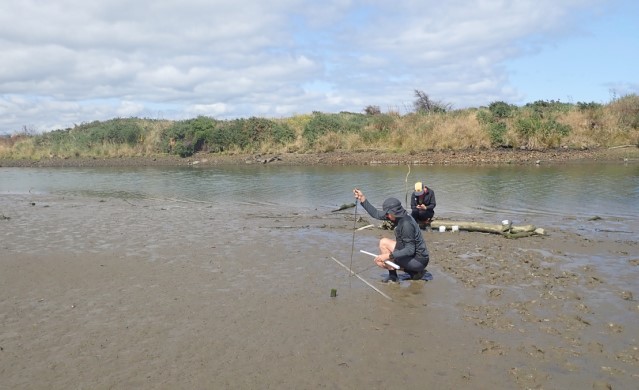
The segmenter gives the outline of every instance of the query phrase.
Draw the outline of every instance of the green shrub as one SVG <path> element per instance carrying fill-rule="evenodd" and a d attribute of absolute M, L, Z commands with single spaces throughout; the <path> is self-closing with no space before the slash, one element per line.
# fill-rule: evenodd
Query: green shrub
<path fill-rule="evenodd" d="M 248 135 L 250 143 L 256 145 L 262 142 L 268 141 L 282 144 L 290 141 L 294 139 L 295 135 L 294 131 L 287 126 L 264 118 L 252 117 L 245 121 L 244 126 Z"/>
<path fill-rule="evenodd" d="M 336 133 L 361 133 L 369 122 L 370 118 L 377 118 L 377 116 L 368 116 L 361 114 L 342 112 L 338 114 L 326 114 L 319 112 L 313 112 L 312 118 L 306 125 L 302 133 L 303 138 L 311 145 L 320 137 L 331 132 Z"/>
<path fill-rule="evenodd" d="M 270 130 L 271 138 L 275 143 L 283 145 L 290 142 L 294 141 L 296 137 L 295 131 L 291 127 L 284 123 L 271 122 L 272 126 Z"/>
<path fill-rule="evenodd" d="M 295 132 L 287 124 L 279 123 L 263 118 L 252 117 L 248 119 L 237 119 L 218 123 L 213 132 L 211 138 L 210 151 L 221 151 L 236 146 L 242 149 L 257 148 L 262 142 L 271 142 L 279 144 L 284 144 L 295 139 Z"/>
<path fill-rule="evenodd" d="M 496 146 L 506 146 L 506 142 L 505 135 L 507 131 L 507 127 L 506 123 L 502 122 L 491 123 L 488 127 L 489 136 L 491 143 L 491 145 Z"/>
<path fill-rule="evenodd" d="M 560 138 L 569 134 L 571 129 L 569 125 L 563 124 L 552 118 L 545 119 L 536 114 L 529 116 L 518 118 L 515 124 L 515 129 L 523 138 L 527 140 L 533 137 L 537 136 L 543 139 Z"/>
<path fill-rule="evenodd" d="M 95 121 L 91 123 L 81 125 L 71 130 L 80 143 L 90 147 L 107 143 L 135 145 L 139 140 L 142 133 L 142 129 L 138 122 L 134 119 L 123 119 L 119 118 L 103 122 Z"/>
<path fill-rule="evenodd" d="M 522 138 L 524 142 L 529 142 L 534 139 L 544 147 L 558 146 L 562 138 L 568 135 L 571 130 L 570 126 L 557 121 L 557 116 L 565 113 L 571 110 L 574 106 L 570 104 L 552 100 L 550 101 L 537 101 L 533 103 L 526 104 L 518 116 L 514 123 L 514 129 Z"/>
<path fill-rule="evenodd" d="M 494 118 L 490 112 L 483 110 L 477 112 L 476 117 L 478 122 L 482 125 L 488 125 L 495 122 Z"/>
<path fill-rule="evenodd" d="M 508 130 L 506 119 L 514 116 L 517 112 L 517 106 L 511 105 L 501 101 L 497 101 L 490 104 L 488 108 L 488 111 L 484 110 L 477 112 L 476 117 L 479 123 L 485 128 L 488 133 L 492 146 L 507 146 L 505 136 Z"/>
<path fill-rule="evenodd" d="M 118 118 L 102 122 L 95 121 L 63 130 L 55 130 L 35 137 L 35 145 L 52 147 L 53 149 L 57 149 L 64 145 L 72 145 L 77 148 L 86 148 L 90 149 L 106 143 L 135 145 L 141 140 L 144 130 L 135 118 L 125 119 Z"/>
<path fill-rule="evenodd" d="M 540 132 L 541 126 L 541 119 L 537 116 L 529 116 L 527 117 L 518 118 L 515 122 L 514 126 L 517 133 L 524 137 L 526 139 Z"/>
<path fill-rule="evenodd" d="M 583 102 L 577 102 L 577 106 L 578 110 L 582 112 L 599 110 L 603 108 L 603 105 L 599 103 L 593 102 L 587 102 L 589 103 Z"/>
<path fill-rule="evenodd" d="M 227 149 L 232 145 L 239 145 L 242 134 L 241 135 L 242 128 L 240 120 L 218 122 L 213 130 L 211 138 L 211 143 L 209 146 L 209 150 L 213 152 L 218 152 Z"/>
<path fill-rule="evenodd" d="M 202 150 L 203 146 L 211 139 L 216 122 L 213 118 L 201 116 L 194 119 L 176 122 L 170 127 L 163 132 L 162 139 L 162 147 L 164 152 L 178 155 L 182 157 L 187 157 L 192 155 L 196 152 Z"/>
<path fill-rule="evenodd" d="M 532 103 L 528 103 L 523 107 L 542 117 L 549 116 L 558 113 L 565 113 L 569 111 L 574 105 L 567 103 L 563 103 L 559 101 L 551 100 L 549 101 L 539 100 Z"/>
<path fill-rule="evenodd" d="M 340 130 L 341 123 L 337 116 L 333 114 L 326 114 L 318 112 L 313 112 L 313 116 L 309 122 L 306 125 L 303 131 L 302 135 L 311 145 L 321 136 L 330 132 L 339 132 Z"/>
<path fill-rule="evenodd" d="M 517 106 L 511 105 L 502 101 L 492 102 L 489 106 L 489 110 L 493 118 L 510 118 L 517 109 Z"/>
<path fill-rule="evenodd" d="M 34 138 L 34 145 L 37 147 L 53 147 L 62 143 L 63 142 L 68 142 L 70 129 L 66 129 L 64 130 L 56 130 L 39 135 Z"/>

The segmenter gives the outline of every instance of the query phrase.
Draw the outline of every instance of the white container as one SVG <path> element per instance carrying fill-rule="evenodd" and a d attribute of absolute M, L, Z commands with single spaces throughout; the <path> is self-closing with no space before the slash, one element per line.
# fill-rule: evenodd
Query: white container
<path fill-rule="evenodd" d="M 452 227 L 452 232 L 458 232 L 459 230 L 459 226 L 455 225 L 453 226 Z"/>
<path fill-rule="evenodd" d="M 440 232 L 444 232 L 446 231 L 446 227 L 444 226 L 440 226 L 439 229 Z"/>
<path fill-rule="evenodd" d="M 502 223 L 502 225 L 510 225 L 510 221 L 508 220 L 503 220 Z"/>

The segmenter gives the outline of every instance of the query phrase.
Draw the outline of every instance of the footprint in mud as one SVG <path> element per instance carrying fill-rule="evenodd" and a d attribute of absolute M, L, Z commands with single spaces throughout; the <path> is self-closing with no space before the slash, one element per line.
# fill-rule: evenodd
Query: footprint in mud
<path fill-rule="evenodd" d="M 510 374 L 514 377 L 516 381 L 521 387 L 528 388 L 542 388 L 544 383 L 549 379 L 549 375 L 540 372 L 534 369 L 523 367 L 515 367 L 510 370 Z"/>
<path fill-rule="evenodd" d="M 495 341 L 483 339 L 480 339 L 481 351 L 482 354 L 495 355 L 505 355 L 505 351 L 503 347 L 496 343 Z"/>
<path fill-rule="evenodd" d="M 499 288 L 492 288 L 488 293 L 488 294 L 491 298 L 495 298 L 499 297 L 503 294 L 503 290 Z"/>
<path fill-rule="evenodd" d="M 624 329 L 625 328 L 621 325 L 610 322 L 607 326 L 608 331 L 612 333 L 622 333 Z"/>
<path fill-rule="evenodd" d="M 619 294 L 622 299 L 628 301 L 634 301 L 634 298 L 632 292 L 628 291 L 621 291 Z"/>

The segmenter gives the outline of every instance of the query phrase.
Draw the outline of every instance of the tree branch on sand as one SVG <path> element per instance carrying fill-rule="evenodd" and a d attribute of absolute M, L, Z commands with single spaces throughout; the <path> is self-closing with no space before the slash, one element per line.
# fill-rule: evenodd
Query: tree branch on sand
<path fill-rule="evenodd" d="M 507 238 L 518 238 L 536 235 L 546 235 L 544 228 L 538 228 L 533 225 L 514 226 L 510 223 L 506 224 L 491 224 L 478 222 L 456 221 L 433 221 L 430 226 L 434 229 L 438 229 L 442 226 L 451 231 L 453 226 L 457 226 L 459 230 L 475 232 L 482 232 L 487 233 L 500 234 Z"/>

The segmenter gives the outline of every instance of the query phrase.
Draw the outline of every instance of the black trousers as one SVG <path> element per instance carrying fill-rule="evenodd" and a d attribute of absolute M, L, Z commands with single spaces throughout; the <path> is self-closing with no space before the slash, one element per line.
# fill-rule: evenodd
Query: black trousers
<path fill-rule="evenodd" d="M 403 258 L 399 259 L 391 260 L 400 266 L 405 272 L 410 273 L 414 273 L 423 271 L 429 263 L 429 258 L 419 260 L 412 258 Z"/>
<path fill-rule="evenodd" d="M 431 219 L 434 215 L 434 210 L 432 209 L 423 210 L 417 209 L 413 209 L 411 214 L 414 219 L 419 223 L 426 220 Z"/>

